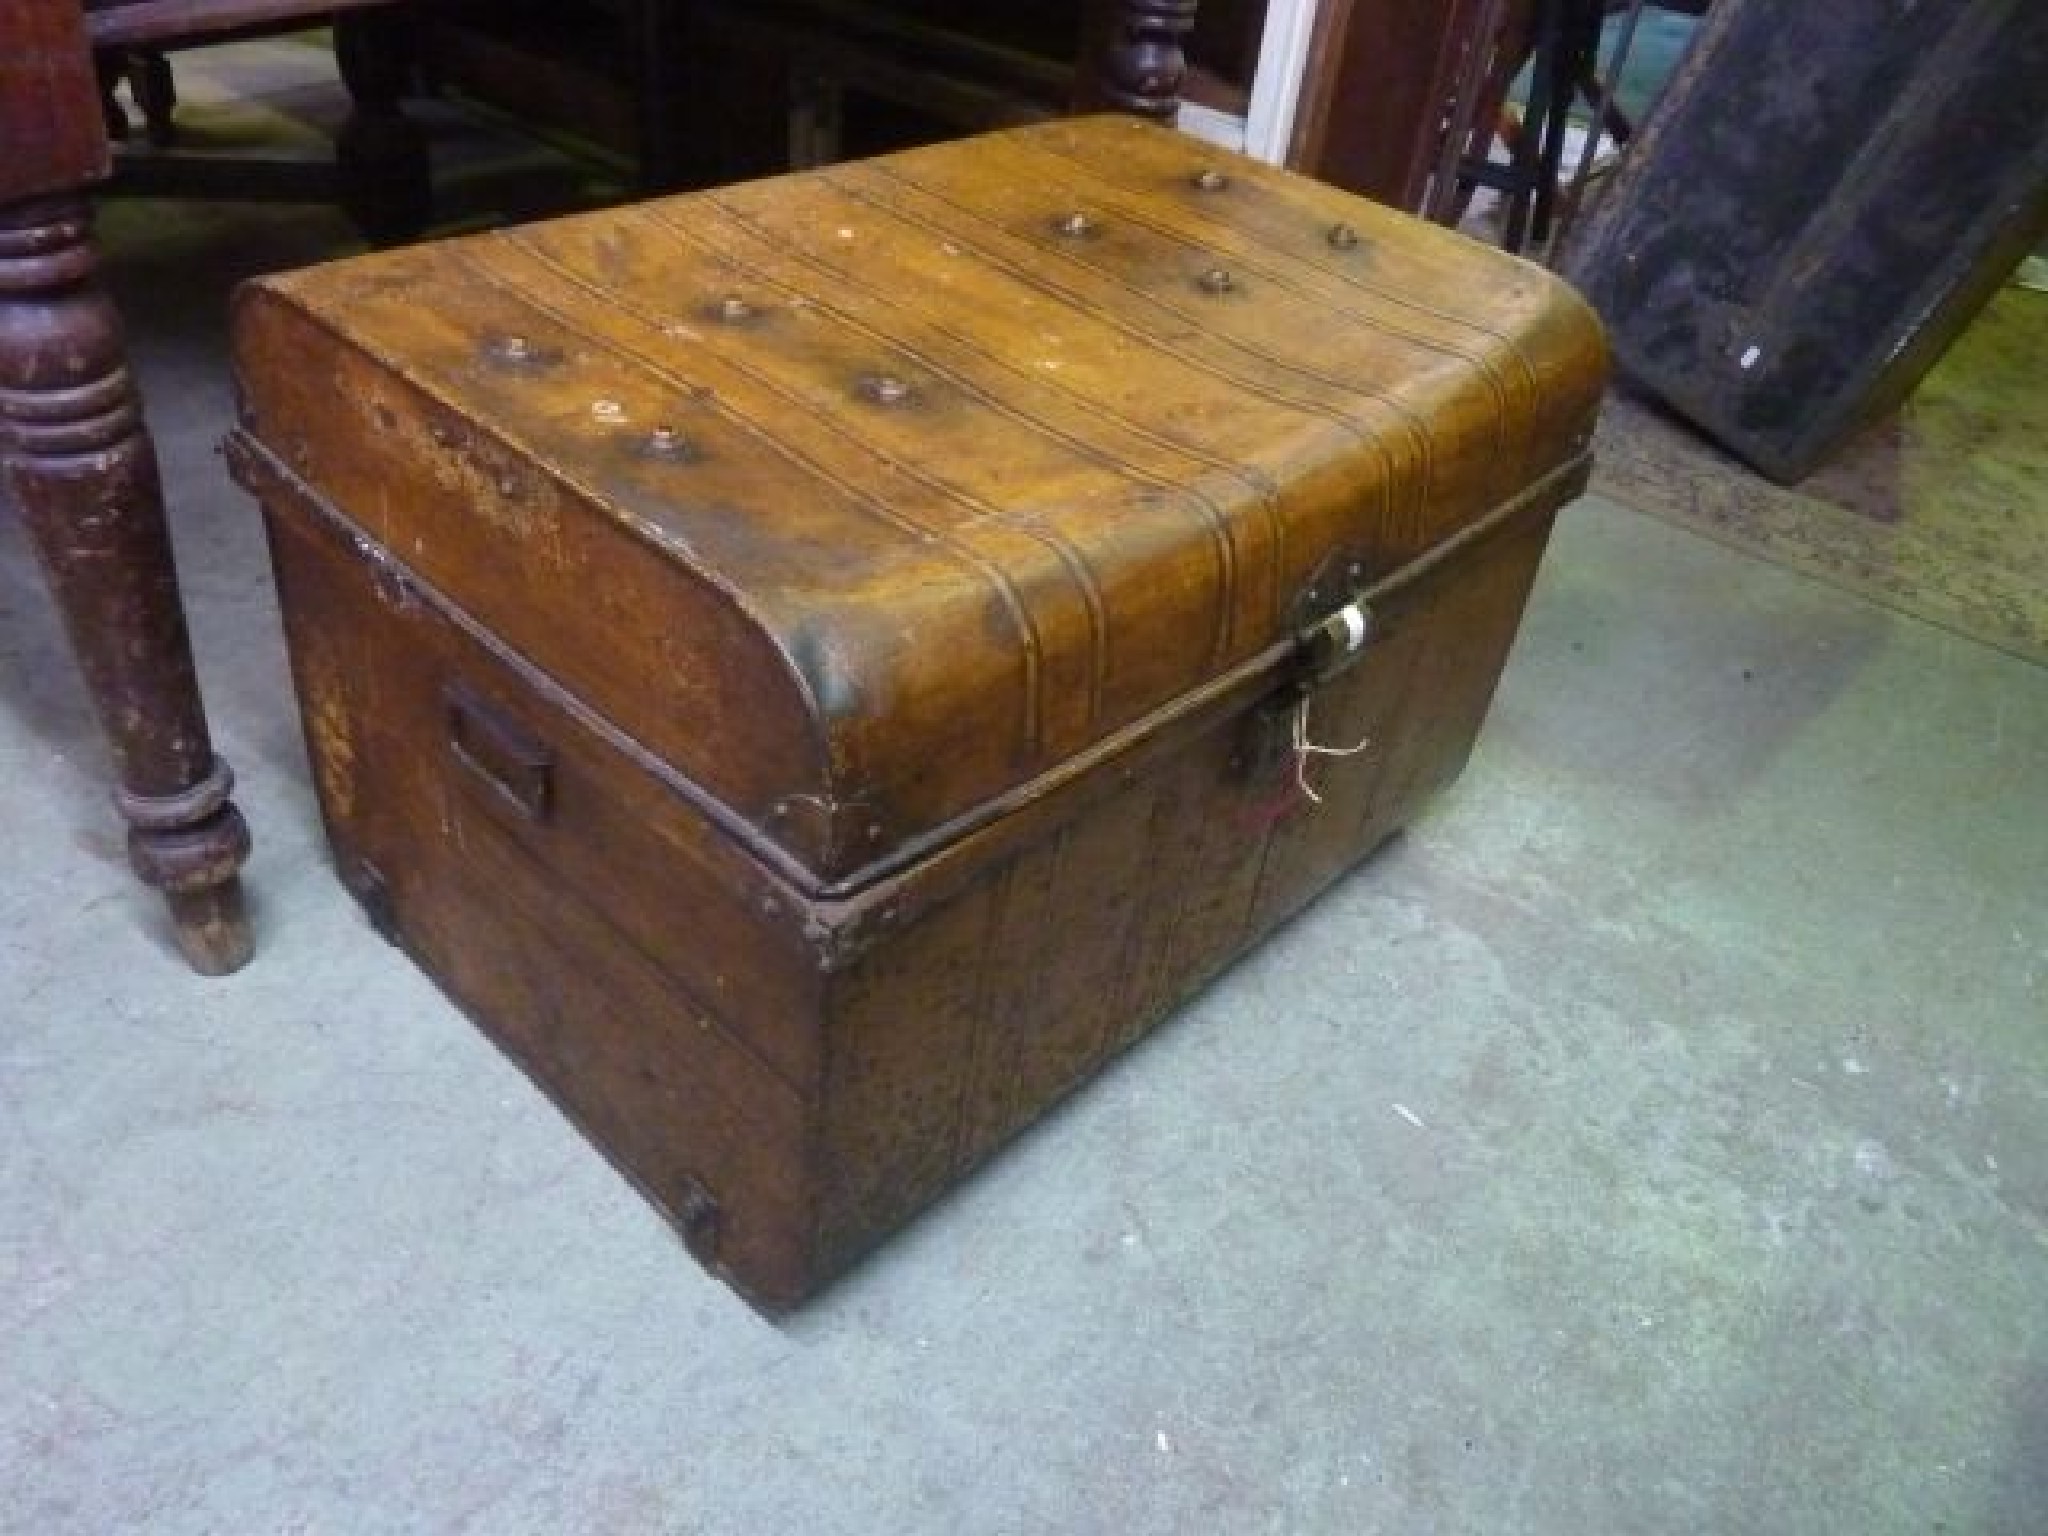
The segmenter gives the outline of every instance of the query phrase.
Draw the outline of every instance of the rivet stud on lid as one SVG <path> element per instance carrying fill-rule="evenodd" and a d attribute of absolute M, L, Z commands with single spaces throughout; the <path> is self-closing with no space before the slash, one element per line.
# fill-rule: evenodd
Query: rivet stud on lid
<path fill-rule="evenodd" d="M 693 450 L 689 441 L 683 434 L 671 426 L 661 425 L 652 429 L 644 438 L 643 448 L 648 457 L 671 462 L 680 462 L 693 458 Z"/>
<path fill-rule="evenodd" d="M 737 294 L 729 294 L 722 299 L 718 307 L 718 312 L 721 319 L 729 323 L 739 323 L 751 318 L 755 313 L 754 306 L 742 296 Z"/>
<path fill-rule="evenodd" d="M 1082 238 L 1094 232 L 1097 226 L 1095 222 L 1087 213 L 1077 210 L 1063 215 L 1056 220 L 1054 226 L 1057 233 L 1069 238 Z"/>
<path fill-rule="evenodd" d="M 1352 250 L 1360 244 L 1360 237 L 1358 231 L 1348 223 L 1340 222 L 1331 227 L 1326 238 L 1330 246 L 1339 250 Z"/>
<path fill-rule="evenodd" d="M 561 356 L 558 352 L 538 346 L 526 336 L 519 334 L 509 334 L 493 338 L 484 345 L 484 355 L 491 362 L 503 367 L 522 370 L 539 368 L 557 362 Z"/>
<path fill-rule="evenodd" d="M 1204 272 L 1199 279 L 1200 287 L 1208 293 L 1218 295 L 1228 294 L 1236 289 L 1237 285 L 1235 278 L 1228 269 L 1221 267 L 1213 267 Z"/>
<path fill-rule="evenodd" d="M 1225 189 L 1229 183 L 1228 177 L 1221 170 L 1212 167 L 1199 170 L 1192 178 L 1192 183 L 1196 189 L 1205 192 L 1216 192 Z"/>
<path fill-rule="evenodd" d="M 911 387 L 904 379 L 891 374 L 870 374 L 862 378 L 859 385 L 860 393 L 873 403 L 889 406 L 904 404 L 911 396 Z"/>

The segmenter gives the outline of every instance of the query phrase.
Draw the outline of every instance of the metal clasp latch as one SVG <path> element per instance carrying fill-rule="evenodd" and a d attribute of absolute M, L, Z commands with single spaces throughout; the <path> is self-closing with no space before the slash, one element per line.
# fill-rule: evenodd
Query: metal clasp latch
<path fill-rule="evenodd" d="M 1340 608 L 1294 631 L 1298 662 L 1277 692 L 1251 711 L 1233 762 L 1241 777 L 1253 782 L 1281 778 L 1292 763 L 1298 781 L 1304 756 L 1327 750 L 1306 741 L 1304 709 L 1316 690 L 1354 665 L 1366 651 L 1376 629 L 1372 610 L 1363 600 L 1354 598 Z"/>
<path fill-rule="evenodd" d="M 1372 636 L 1374 624 L 1372 611 L 1363 601 L 1353 600 L 1336 611 L 1298 631 L 1296 638 L 1308 669 L 1302 683 L 1307 687 L 1317 686 L 1344 672 L 1360 658 Z"/>

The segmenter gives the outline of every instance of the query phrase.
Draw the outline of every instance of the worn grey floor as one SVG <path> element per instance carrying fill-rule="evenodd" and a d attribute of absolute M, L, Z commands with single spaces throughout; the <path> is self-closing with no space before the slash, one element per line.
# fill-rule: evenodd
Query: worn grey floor
<path fill-rule="evenodd" d="M 1410 834 L 824 1300 L 778 1329 L 698 1272 L 666 1229 L 404 960 L 369 934 L 323 863 L 255 520 L 210 452 L 228 412 L 217 321 L 224 274 L 329 250 L 341 231 L 321 214 L 200 215 L 136 206 L 115 217 L 113 244 L 176 497 L 179 545 L 214 719 L 254 828 L 258 963 L 226 982 L 188 977 L 124 868 L 96 741 L 19 530 L 0 517 L 0 1522 L 5 1532 L 1405 1533 L 2048 1532 L 2048 674 L 1607 505 L 1567 514 L 1482 748 L 1465 780 Z"/>

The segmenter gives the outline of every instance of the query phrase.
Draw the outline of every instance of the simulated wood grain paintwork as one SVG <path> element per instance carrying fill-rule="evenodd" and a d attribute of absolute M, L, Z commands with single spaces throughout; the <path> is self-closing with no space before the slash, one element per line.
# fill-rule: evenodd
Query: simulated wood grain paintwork
<path fill-rule="evenodd" d="M 1235 159 L 1213 191 L 1198 179 L 1225 159 L 1151 125 L 1123 119 L 1052 125 L 888 160 L 380 256 L 255 285 L 237 307 L 244 373 L 266 380 L 250 427 L 437 584 L 464 579 L 480 620 L 530 653 L 563 629 L 562 680 L 699 782 L 826 884 L 854 881 L 900 846 L 1058 763 L 1286 634 L 1294 596 L 1333 546 L 1385 572 L 1565 456 L 1591 420 L 1586 391 L 1546 386 L 1598 371 L 1598 334 L 1557 283 L 1534 268 Z M 399 475 L 422 479 L 398 527 L 382 520 Z M 331 359 L 318 374 L 289 366 L 311 348 Z M 647 622 L 687 608 L 687 625 Z"/>
<path fill-rule="evenodd" d="M 1575 300 L 1531 267 L 1150 128 L 1103 120 L 1043 129 L 272 280 L 243 299 L 237 325 L 245 415 L 230 462 L 265 504 L 320 798 L 342 873 L 366 904 L 676 1222 L 695 1251 L 761 1305 L 792 1306 L 892 1230 L 1375 846 L 1461 764 L 1479 726 L 1557 506 L 1577 488 L 1603 364 L 1599 334 Z M 1358 664 L 1310 689 L 1315 732 L 1371 749 L 1313 769 L 1321 804 L 1299 793 L 1285 730 L 1307 677 L 1296 628 L 1357 597 L 1373 611 L 1373 638 Z"/>

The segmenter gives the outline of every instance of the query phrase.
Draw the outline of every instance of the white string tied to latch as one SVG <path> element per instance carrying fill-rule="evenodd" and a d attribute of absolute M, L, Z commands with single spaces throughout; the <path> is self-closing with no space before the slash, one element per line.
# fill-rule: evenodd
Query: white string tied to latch
<path fill-rule="evenodd" d="M 1302 641 L 1310 657 L 1317 661 L 1318 680 L 1324 680 L 1350 664 L 1363 650 L 1374 629 L 1371 613 L 1362 600 L 1353 600 L 1309 630 Z M 1320 806 L 1324 799 L 1309 782 L 1308 768 L 1311 757 L 1348 758 L 1363 754 L 1373 745 L 1370 735 L 1361 738 L 1354 746 L 1342 747 L 1314 743 L 1310 738 L 1311 685 L 1305 685 L 1291 717 L 1296 786 L 1311 804 Z"/>
<path fill-rule="evenodd" d="M 1297 786 L 1310 803 L 1320 806 L 1324 799 L 1308 781 L 1308 768 L 1311 757 L 1345 758 L 1356 757 L 1370 750 L 1373 744 L 1369 733 L 1352 746 L 1341 747 L 1315 743 L 1309 739 L 1309 718 L 1312 696 L 1305 692 L 1298 701 L 1292 718 L 1292 743 L 1295 759 L 1295 774 Z"/>

